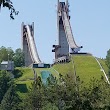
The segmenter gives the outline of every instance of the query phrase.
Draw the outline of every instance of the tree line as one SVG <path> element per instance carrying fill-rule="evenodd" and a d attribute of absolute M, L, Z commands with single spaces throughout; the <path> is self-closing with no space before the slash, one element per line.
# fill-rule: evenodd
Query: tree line
<path fill-rule="evenodd" d="M 13 51 L 11 47 L 5 48 L 7 47 L 2 46 L 1 48 L 0 46 L 0 62 L 5 61 L 9 61 L 7 60 L 14 61 L 14 63 L 15 67 L 19 67 L 24 66 L 24 56 L 23 51 L 19 48 L 14 51 L 14 49 Z"/>
<path fill-rule="evenodd" d="M 16 85 L 14 81 L 10 76 L 10 75 L 11 74 L 6 71 L 0 71 L 0 110 L 20 110 L 16 108 L 20 108 L 18 107 L 20 100 L 20 99 L 16 91 Z"/>
<path fill-rule="evenodd" d="M 59 78 L 60 79 L 57 79 L 51 75 L 49 77 L 46 84 L 43 84 L 40 77 L 37 77 L 35 82 L 34 80 L 33 84 L 32 82 L 32 86 L 28 92 L 25 96 L 25 98 L 20 98 L 17 93 L 16 86 L 12 79 L 9 77 L 7 72 L 0 72 L 0 110 L 110 110 L 110 85 L 109 85 L 105 82 L 103 76 L 100 80 L 96 80 L 95 78 L 92 79 L 88 85 L 84 85 L 84 84 L 80 79 L 78 76 L 75 83 L 74 79 L 74 75 L 71 73 L 70 73 L 65 76 L 60 75 Z"/>
<path fill-rule="evenodd" d="M 12 79 L 7 71 L 0 71 L 0 110 L 110 110 L 110 85 L 104 80 L 103 75 L 100 80 L 98 80 L 94 78 L 87 84 L 86 83 L 81 81 L 79 77 L 77 76 L 76 80 L 74 80 L 74 74 L 72 73 L 70 73 L 64 76 L 61 75 L 60 74 L 58 79 L 52 75 L 51 74 L 47 80 L 46 84 L 43 84 L 42 81 L 41 77 L 37 76 L 35 81 L 33 81 L 32 85 L 28 91 L 25 95 L 25 97 L 20 97 L 18 94 L 17 84 L 15 83 L 16 79 Z M 110 49 L 107 53 L 106 59 L 106 63 L 109 68 L 110 60 Z M 8 51 L 8 52 L 13 53 L 12 51 Z M 8 50 L 11 50 L 9 47 Z M 6 53 L 5 50 L 4 53 Z"/>
<path fill-rule="evenodd" d="M 87 85 L 89 86 L 84 86 L 83 82 L 79 80 L 81 79 L 78 76 L 76 82 L 74 80 L 74 75 L 69 73 L 64 78 L 61 74 L 60 77 L 58 80 L 51 75 L 48 79 L 47 84 L 48 85 L 43 85 L 41 82 L 40 77 L 39 79 L 38 77 L 36 82 L 34 81 L 31 89 L 27 95 L 26 94 L 26 98 L 24 101 L 24 109 L 29 110 L 110 110 L 110 85 L 109 85 L 105 82 L 103 78 L 99 80 L 97 80 L 94 78 L 89 82 L 91 83 Z"/>
<path fill-rule="evenodd" d="M 107 52 L 106 59 L 106 64 L 108 68 L 108 75 L 110 80 L 110 48 Z"/>

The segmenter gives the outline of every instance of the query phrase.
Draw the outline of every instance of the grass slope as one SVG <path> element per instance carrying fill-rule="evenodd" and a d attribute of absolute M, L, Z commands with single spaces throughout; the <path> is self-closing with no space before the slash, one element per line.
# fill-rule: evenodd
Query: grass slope
<path fill-rule="evenodd" d="M 25 81 L 29 79 L 32 79 L 33 77 L 33 72 L 31 68 L 26 68 L 20 67 L 22 68 L 15 68 L 18 70 L 22 73 L 22 76 L 18 78 L 18 80 Z"/>
<path fill-rule="evenodd" d="M 86 56 L 82 55 L 84 56 L 78 55 L 80 56 L 73 56 L 74 58 L 75 65 L 76 69 L 76 73 L 78 77 L 79 76 L 81 80 L 87 83 L 94 77 L 94 78 L 99 79 L 102 77 L 100 76 L 104 76 L 102 72 L 101 70 L 100 72 L 100 67 L 93 56 L 88 55 Z"/>
<path fill-rule="evenodd" d="M 57 64 L 56 64 L 52 67 L 61 74 L 64 75 L 68 73 L 73 73 L 74 69 L 73 68 L 72 62 L 68 62 L 70 63 Z"/>
<path fill-rule="evenodd" d="M 81 80 L 87 83 L 94 77 L 94 78 L 99 79 L 102 77 L 100 76 L 104 76 L 102 72 L 101 73 L 100 68 L 94 57 L 90 55 L 72 55 L 72 59 L 74 63 L 76 72 L 76 75 L 80 77 Z M 70 63 L 66 64 L 58 64 L 54 65 L 54 68 L 60 73 L 64 75 L 71 72 L 72 74 L 74 70 L 73 69 L 73 65 L 71 61 Z"/>
<path fill-rule="evenodd" d="M 19 96 L 23 98 L 30 88 L 32 83 L 34 80 L 34 74 L 32 68 L 16 68 L 16 70 L 18 70 L 22 75 L 20 77 L 16 78 L 15 83 L 16 81 L 17 87 L 18 88 L 16 88 L 19 95 Z M 50 73 L 51 73 L 56 77 L 58 78 L 58 73 L 57 73 L 51 68 L 36 68 L 35 70 L 38 76 L 41 76 L 40 72 L 41 74 L 41 70 L 42 71 L 46 70 L 44 71 L 50 71 Z"/>
<path fill-rule="evenodd" d="M 106 73 L 107 75 L 108 73 L 108 68 L 106 64 L 106 60 L 104 59 L 98 58 L 98 59 Z"/>
<path fill-rule="evenodd" d="M 15 81 L 17 85 L 16 89 L 20 97 L 23 98 L 25 97 L 25 95 L 28 91 L 31 86 L 31 84 L 33 81 L 33 72 L 31 68 L 26 68 L 20 67 L 22 68 L 18 68 L 14 69 L 20 72 L 19 73 L 21 74 L 21 76 L 15 79 Z"/>

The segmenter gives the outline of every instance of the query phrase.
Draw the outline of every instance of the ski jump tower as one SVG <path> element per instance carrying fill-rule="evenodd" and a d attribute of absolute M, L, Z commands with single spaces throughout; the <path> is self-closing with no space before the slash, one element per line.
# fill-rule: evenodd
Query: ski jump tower
<path fill-rule="evenodd" d="M 33 25 L 24 25 L 24 23 L 22 23 L 21 28 L 22 43 L 22 49 L 24 53 L 25 61 L 25 66 L 29 66 L 33 64 L 37 64 L 41 63 L 41 61 L 39 57 L 35 43 L 34 36 L 34 23 L 31 24 Z"/>
<path fill-rule="evenodd" d="M 66 61 L 64 60 L 68 60 L 69 56 L 69 53 L 78 53 L 82 47 L 83 46 L 78 46 L 75 41 L 74 38 L 71 27 L 70 23 L 69 8 L 68 0 L 65 1 L 67 2 L 61 2 L 58 0 L 57 11 L 57 20 L 58 36 L 58 45 L 53 45 L 54 50 L 53 48 L 52 52 L 55 52 L 55 62 L 59 62 L 63 60 Z M 72 52 L 69 52 L 69 48 L 70 50 Z"/>

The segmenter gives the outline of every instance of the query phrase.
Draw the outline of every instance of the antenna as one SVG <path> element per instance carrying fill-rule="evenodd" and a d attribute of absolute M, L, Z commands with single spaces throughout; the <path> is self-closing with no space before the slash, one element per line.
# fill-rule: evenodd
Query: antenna
<path fill-rule="evenodd" d="M 68 0 L 66 0 L 66 5 L 68 5 Z"/>
<path fill-rule="evenodd" d="M 69 3 L 68 0 L 66 0 L 66 6 L 69 7 Z"/>

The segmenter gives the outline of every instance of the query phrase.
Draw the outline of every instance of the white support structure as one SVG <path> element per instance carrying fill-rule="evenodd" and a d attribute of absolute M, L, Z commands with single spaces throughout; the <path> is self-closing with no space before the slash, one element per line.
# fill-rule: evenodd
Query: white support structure
<path fill-rule="evenodd" d="M 78 53 L 82 47 L 83 46 L 78 46 L 75 41 L 74 38 L 71 27 L 70 23 L 69 8 L 68 0 L 65 1 L 67 2 L 61 2 L 58 0 L 57 13 L 57 19 L 58 35 L 58 44 L 59 48 L 56 48 L 52 51 L 55 52 L 55 59 L 59 59 L 57 58 L 64 56 L 68 56 L 70 52 L 69 53 L 69 48 L 71 49 L 71 53 Z"/>
<path fill-rule="evenodd" d="M 21 26 L 22 30 L 22 48 L 24 53 L 25 61 L 25 66 L 29 66 L 33 64 L 34 63 L 39 64 L 37 63 L 41 63 L 41 61 L 39 57 L 35 43 L 34 36 L 34 23 L 31 25 L 24 25 L 24 23 L 22 23 L 22 28 Z"/>

